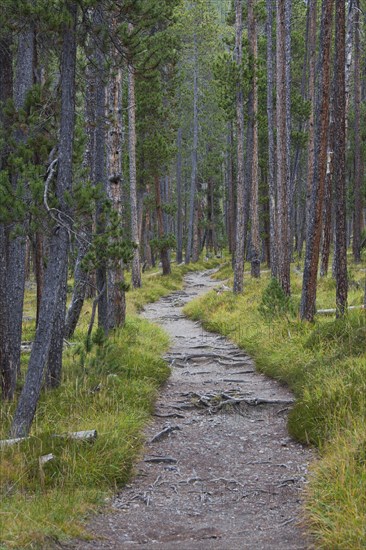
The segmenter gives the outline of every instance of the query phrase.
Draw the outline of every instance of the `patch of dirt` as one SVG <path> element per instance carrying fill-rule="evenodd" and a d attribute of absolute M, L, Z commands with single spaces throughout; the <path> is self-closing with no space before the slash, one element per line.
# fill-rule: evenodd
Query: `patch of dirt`
<path fill-rule="evenodd" d="M 217 285 L 210 277 L 210 272 L 187 275 L 185 290 L 177 292 L 145 308 L 144 317 L 160 324 L 171 335 L 171 348 L 166 358 L 172 366 L 172 375 L 159 396 L 154 420 L 146 429 L 147 442 L 141 462 L 137 465 L 135 478 L 112 500 L 113 511 L 93 517 L 88 528 L 95 540 L 77 542 L 67 548 L 84 549 L 114 549 L 135 547 L 190 550 L 225 549 L 310 549 L 310 541 L 301 525 L 301 500 L 311 451 L 290 439 L 286 427 L 287 415 L 294 398 L 288 389 L 256 372 L 251 358 L 223 337 L 204 331 L 199 324 L 185 318 L 182 313 L 182 305 Z"/>

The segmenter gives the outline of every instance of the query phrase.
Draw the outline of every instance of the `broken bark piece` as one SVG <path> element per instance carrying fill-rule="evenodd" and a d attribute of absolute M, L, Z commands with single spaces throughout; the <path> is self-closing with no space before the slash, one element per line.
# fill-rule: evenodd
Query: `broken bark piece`
<path fill-rule="evenodd" d="M 44 455 L 40 457 L 39 458 L 39 462 L 40 466 L 42 466 L 47 463 L 54 460 L 55 456 L 51 453 L 50 454 Z"/>
<path fill-rule="evenodd" d="M 28 437 L 22 437 L 20 438 L 8 439 L 4 440 L 0 440 L 0 448 L 11 446 L 26 440 L 30 438 Z"/>
<path fill-rule="evenodd" d="M 182 414 L 173 412 L 169 413 L 159 413 L 157 412 L 153 415 L 160 418 L 184 418 L 186 417 Z"/>

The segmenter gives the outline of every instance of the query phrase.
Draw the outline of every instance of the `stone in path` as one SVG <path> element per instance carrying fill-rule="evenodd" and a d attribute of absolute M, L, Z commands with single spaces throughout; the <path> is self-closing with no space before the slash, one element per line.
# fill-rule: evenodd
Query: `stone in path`
<path fill-rule="evenodd" d="M 162 390 L 156 405 L 156 416 L 146 430 L 147 443 L 135 477 L 112 502 L 113 512 L 93 517 L 88 528 L 96 539 L 92 541 L 79 541 L 68 547 L 80 549 L 107 549 L 136 548 L 173 550 L 244 549 L 303 549 L 311 547 L 301 525 L 301 497 L 311 452 L 289 438 L 286 428 L 287 415 L 293 399 L 289 390 L 255 371 L 253 362 L 244 352 L 222 337 L 204 331 L 200 325 L 182 316 L 182 306 L 195 297 L 208 291 L 216 285 L 207 272 L 187 276 L 185 289 L 146 307 L 144 316 L 161 325 L 171 335 L 171 347 L 166 359 L 172 364 L 172 375 Z"/>

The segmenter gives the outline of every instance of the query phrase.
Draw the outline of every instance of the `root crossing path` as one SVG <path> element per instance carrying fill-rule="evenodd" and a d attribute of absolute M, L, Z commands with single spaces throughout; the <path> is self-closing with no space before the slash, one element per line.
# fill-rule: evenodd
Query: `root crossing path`
<path fill-rule="evenodd" d="M 199 324 L 185 318 L 182 313 L 182 305 L 218 285 L 210 279 L 210 272 L 187 275 L 185 289 L 146 307 L 144 314 L 150 320 L 160 324 L 171 336 L 171 348 L 166 358 L 172 366 L 172 375 L 163 389 L 157 402 L 154 420 L 146 430 L 147 443 L 134 480 L 122 490 L 113 503 L 114 513 L 93 518 L 90 529 L 97 540 L 77 543 L 76 548 L 111 549 L 128 548 L 205 550 L 210 549 L 303 549 L 311 547 L 301 524 L 301 498 L 311 452 L 292 440 L 286 430 L 287 415 L 293 401 L 293 395 L 280 384 L 256 372 L 251 358 L 223 337 L 204 331 Z"/>

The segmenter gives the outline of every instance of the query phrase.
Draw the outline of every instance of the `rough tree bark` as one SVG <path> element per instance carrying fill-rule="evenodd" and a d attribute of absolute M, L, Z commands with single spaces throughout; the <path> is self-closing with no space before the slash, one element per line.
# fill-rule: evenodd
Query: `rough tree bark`
<path fill-rule="evenodd" d="M 169 257 L 169 248 L 165 245 L 162 244 L 163 240 L 165 236 L 163 215 L 161 193 L 161 189 L 160 180 L 157 174 L 154 179 L 155 187 L 155 198 L 157 219 L 158 231 L 158 237 L 160 241 L 160 259 L 161 259 L 163 275 L 168 275 L 171 273 L 171 269 Z"/>
<path fill-rule="evenodd" d="M 177 138 L 177 249 L 176 258 L 177 264 L 182 263 L 183 259 L 183 230 L 182 207 L 182 130 L 183 129 L 179 128 Z"/>
<path fill-rule="evenodd" d="M 355 0 L 354 29 L 354 118 L 354 134 L 355 138 L 354 165 L 354 205 L 353 228 L 353 254 L 355 262 L 358 263 L 361 261 L 361 243 L 363 198 L 362 193 L 363 172 L 364 170 L 363 165 L 361 139 L 360 131 L 361 111 L 361 90 L 360 67 L 360 11 L 359 0 Z"/>
<path fill-rule="evenodd" d="M 112 204 L 112 208 L 121 221 L 122 217 L 122 108 L 122 70 L 118 67 L 119 61 L 119 57 L 116 51 L 112 53 L 114 64 L 112 68 L 113 74 L 109 75 L 109 80 L 107 88 L 107 118 L 108 122 L 107 143 L 107 195 Z M 126 301 L 124 287 L 124 282 L 123 261 L 120 259 L 113 259 L 113 265 L 108 269 L 107 276 L 107 285 L 108 291 L 107 295 L 108 325 L 109 330 L 124 325 L 126 312 Z M 115 25 L 112 25 L 112 32 L 113 32 Z"/>
<path fill-rule="evenodd" d="M 193 250 L 194 230 L 197 204 L 196 204 L 197 176 L 198 152 L 198 130 L 199 132 L 198 123 L 198 56 L 197 35 L 194 33 L 194 52 L 193 65 L 194 63 L 193 82 L 193 144 L 192 155 L 191 178 L 190 194 L 189 199 L 189 220 L 187 230 L 187 244 L 185 258 L 185 263 L 188 264 L 191 260 Z"/>
<path fill-rule="evenodd" d="M 1 223 L 0 226 L 0 371 L 2 394 L 3 399 L 10 399 L 13 397 L 16 381 L 17 371 L 9 361 L 8 342 L 7 329 L 8 331 L 8 323 L 7 282 L 7 263 L 6 259 L 7 245 L 7 238 L 5 225 Z M 3 128 L 10 126 L 10 122 L 2 108 L 5 103 L 12 98 L 13 90 L 13 80 L 12 38 L 9 33 L 0 39 L 0 123 Z M 0 170 L 6 169 L 9 150 L 4 145 L 0 151 Z"/>
<path fill-rule="evenodd" d="M 132 264 L 132 284 L 134 288 L 138 288 L 142 286 L 141 277 L 139 239 L 138 219 L 137 196 L 136 152 L 136 109 L 135 86 L 135 69 L 130 59 L 127 67 L 128 75 L 128 131 L 129 153 L 130 192 L 131 218 L 131 237 L 135 247 Z M 130 32 L 132 32 L 132 26 L 130 26 Z"/>
<path fill-rule="evenodd" d="M 6 300 L 8 311 L 6 333 L 6 353 L 3 357 L 2 364 L 3 374 L 3 395 L 10 400 L 14 394 L 17 375 L 20 370 L 20 355 L 25 279 L 26 241 L 26 220 L 21 224 L 24 234 L 16 237 L 13 234 L 17 224 L 12 222 L 5 229 L 6 251 L 6 280 L 5 284 L 6 294 Z M 15 108 L 18 112 L 24 108 L 27 95 L 34 82 L 35 34 L 33 28 L 27 28 L 19 34 L 18 43 L 18 48 L 15 71 L 14 88 L 14 102 Z M 18 185 L 25 185 L 18 173 L 13 172 L 11 176 L 13 192 L 16 193 Z M 24 131 L 20 126 L 15 132 L 15 141 L 19 144 L 24 143 L 27 139 Z"/>
<path fill-rule="evenodd" d="M 28 366 L 25 382 L 14 417 L 11 429 L 11 437 L 22 437 L 28 435 L 33 420 L 41 390 L 43 377 L 53 332 L 59 302 L 62 298 L 65 272 L 67 267 L 69 244 L 68 217 L 69 208 L 64 195 L 71 193 L 72 171 L 72 162 L 75 110 L 75 84 L 77 3 L 71 3 L 67 5 L 70 17 L 69 22 L 64 24 L 62 55 L 61 100 L 61 126 L 60 130 L 58 172 L 56 186 L 56 194 L 60 207 L 60 223 L 54 228 L 50 241 L 50 250 L 41 303 L 39 320 Z M 63 331 L 59 336 L 62 341 Z"/>
<path fill-rule="evenodd" d="M 233 289 L 235 293 L 241 293 L 243 289 L 244 265 L 245 231 L 245 199 L 244 154 L 244 124 L 243 101 L 242 78 L 242 33 L 243 29 L 242 16 L 242 0 L 235 0 L 235 32 L 236 36 L 235 43 L 235 57 L 239 78 L 237 83 L 236 98 L 237 155 L 237 202 L 236 225 L 235 260 L 234 261 L 234 282 Z"/>
<path fill-rule="evenodd" d="M 278 273 L 278 257 L 277 244 L 278 240 L 277 233 L 276 208 L 275 162 L 275 149 L 274 134 L 275 122 L 273 102 L 274 86 L 274 64 L 273 41 L 273 0 L 267 0 L 267 107 L 268 129 L 268 174 L 269 196 L 269 215 L 270 237 L 270 255 L 271 273 L 272 277 L 277 277 Z"/>
<path fill-rule="evenodd" d="M 290 295 L 290 268 L 289 245 L 289 180 L 290 176 L 289 171 L 289 162 L 288 149 L 289 145 L 288 94 L 288 70 L 287 65 L 289 62 L 288 56 L 287 23 L 286 14 L 287 16 L 286 0 L 278 0 L 277 5 L 277 48 L 276 52 L 277 68 L 277 100 L 276 104 L 277 116 L 277 226 L 278 248 L 278 275 L 279 281 L 285 293 Z"/>
<path fill-rule="evenodd" d="M 252 118 L 250 122 L 252 126 L 252 145 L 251 168 L 251 202 L 250 206 L 251 232 L 251 275 L 256 278 L 260 278 L 260 258 L 261 248 L 259 222 L 259 215 L 258 192 L 259 185 L 258 178 L 259 174 L 258 169 L 258 94 L 257 63 L 258 52 L 257 37 L 257 24 L 254 12 L 254 0 L 248 0 L 248 28 L 249 50 L 251 58 L 252 70 L 252 80 L 251 85 L 252 89 L 253 103 Z"/>
<path fill-rule="evenodd" d="M 316 117 L 317 123 L 315 139 L 315 146 L 314 167 L 311 199 L 308 224 L 305 261 L 300 312 L 301 319 L 310 321 L 314 319 L 316 301 L 317 279 L 322 223 L 323 203 L 327 164 L 327 153 L 330 99 L 330 56 L 332 32 L 332 17 L 334 0 L 323 0 L 322 7 L 320 47 L 319 79 L 316 102 Z"/>
<path fill-rule="evenodd" d="M 335 141 L 335 186 L 336 206 L 335 229 L 335 248 L 336 304 L 337 316 L 344 315 L 347 308 L 348 282 L 347 275 L 347 251 L 346 228 L 346 188 L 345 175 L 346 135 L 346 102 L 345 69 L 346 48 L 345 41 L 345 7 L 344 0 L 336 0 L 336 19 L 335 42 L 336 47 L 335 60 L 335 77 L 337 84 L 335 88 L 334 109 L 334 114 L 335 134 L 337 138 Z"/>

